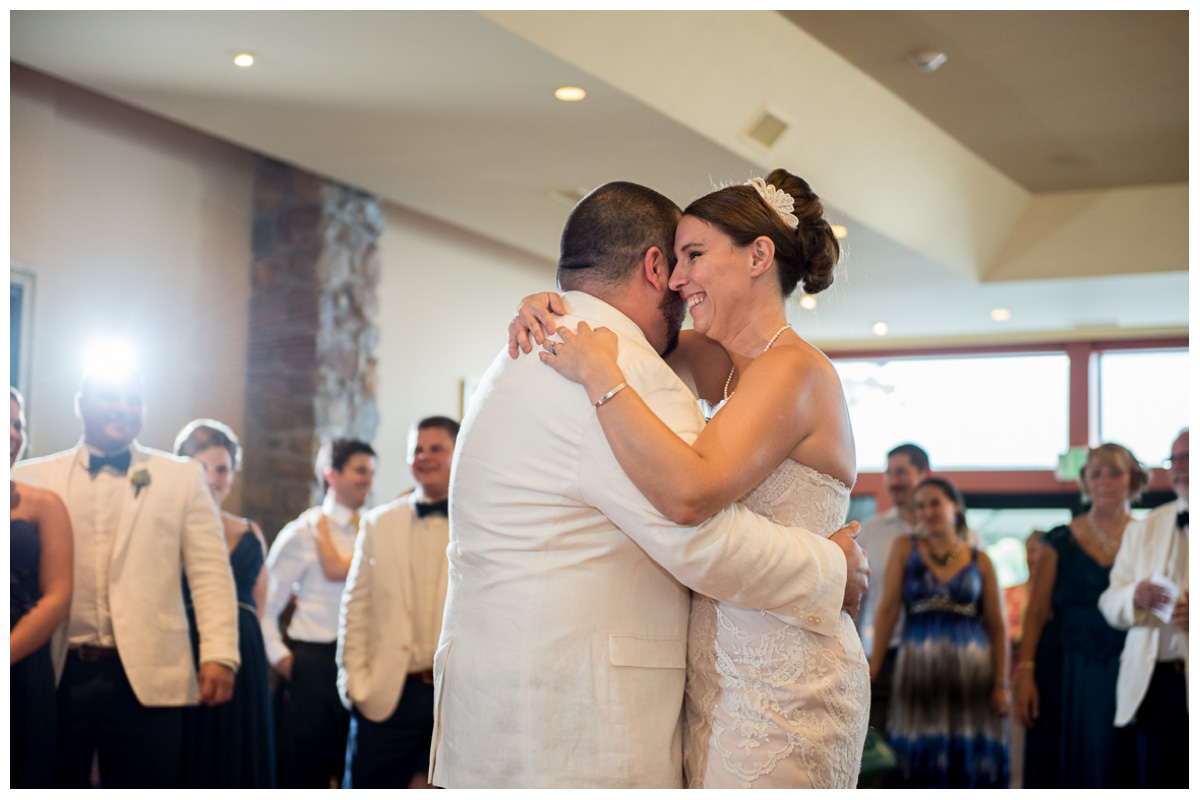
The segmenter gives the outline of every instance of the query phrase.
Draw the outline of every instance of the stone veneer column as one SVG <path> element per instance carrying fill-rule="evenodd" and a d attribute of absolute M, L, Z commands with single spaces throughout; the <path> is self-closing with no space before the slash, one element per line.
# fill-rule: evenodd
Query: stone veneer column
<path fill-rule="evenodd" d="M 242 513 L 260 523 L 269 541 L 304 509 L 319 502 L 323 491 L 314 471 L 314 457 L 323 441 L 345 436 L 371 441 L 379 424 L 375 396 L 379 260 L 376 243 L 385 222 L 378 198 L 259 155 L 254 198 L 253 256 L 242 487 Z"/>

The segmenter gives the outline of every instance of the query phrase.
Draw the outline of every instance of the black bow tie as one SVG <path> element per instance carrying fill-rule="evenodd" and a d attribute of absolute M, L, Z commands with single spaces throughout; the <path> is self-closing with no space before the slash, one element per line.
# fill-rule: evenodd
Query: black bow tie
<path fill-rule="evenodd" d="M 1189 512 L 1185 510 L 1177 513 L 1177 527 L 1181 529 L 1188 527 L 1188 518 Z"/>
<path fill-rule="evenodd" d="M 422 518 L 430 514 L 438 514 L 448 517 L 448 500 L 444 500 L 431 503 L 415 502 L 415 508 L 418 518 Z"/>
<path fill-rule="evenodd" d="M 128 471 L 131 461 L 131 453 L 129 449 L 109 456 L 90 454 L 88 471 L 93 476 L 106 466 L 110 466 L 120 474 L 124 474 Z"/>

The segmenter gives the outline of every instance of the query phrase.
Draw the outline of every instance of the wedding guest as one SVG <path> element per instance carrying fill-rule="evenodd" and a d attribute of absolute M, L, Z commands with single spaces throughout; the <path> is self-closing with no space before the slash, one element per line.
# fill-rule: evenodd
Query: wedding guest
<path fill-rule="evenodd" d="M 1012 667 L 1015 669 L 1015 659 L 1019 652 L 1019 646 L 1022 639 L 1025 616 L 1028 608 L 1030 593 L 1032 589 L 1032 578 L 1046 531 L 1035 530 L 1025 540 L 1026 557 L 1028 577 L 1026 581 L 1020 584 L 1008 587 L 1004 591 L 1007 627 L 1014 660 Z"/>
<path fill-rule="evenodd" d="M 447 546 L 449 542 L 448 499 L 451 465 L 459 423 L 445 416 L 423 418 L 408 431 L 408 461 L 418 490 L 370 511 L 364 517 L 342 599 L 338 643 L 338 688 L 352 715 L 343 786 L 347 788 L 428 788 L 428 764 L 433 725 L 433 658 L 440 634 L 448 580 Z"/>
<path fill-rule="evenodd" d="M 71 450 L 14 466 L 13 477 L 58 493 L 67 507 L 74 538 L 74 588 L 65 636 L 51 648 L 61 676 L 58 688 L 59 783 L 62 788 L 87 788 L 96 756 L 105 788 L 158 788 L 179 786 L 184 705 L 218 705 L 230 700 L 239 663 L 236 597 L 220 520 L 198 464 L 140 446 L 135 440 L 144 420 L 141 378 L 135 371 L 89 371 L 84 375 L 75 408 L 83 426 L 83 439 Z M 190 586 L 200 642 L 199 670 L 193 659 L 181 586 L 185 573 Z"/>
<path fill-rule="evenodd" d="M 1130 747 L 1127 733 L 1114 726 L 1119 656 L 1126 636 L 1106 622 L 1096 603 L 1109 584 L 1109 574 L 1130 518 L 1130 505 L 1148 483 L 1149 475 L 1129 450 L 1119 444 L 1106 443 L 1090 450 L 1080 480 L 1084 499 L 1091 502 L 1090 511 L 1047 533 L 1036 565 L 1015 676 L 1017 718 L 1026 729 L 1024 788 L 1108 788 L 1128 786 L 1130 778 Z"/>
<path fill-rule="evenodd" d="M 1021 584 L 1008 587 L 1004 590 L 1007 626 L 1012 656 L 1008 679 L 1013 680 L 1023 632 L 1024 620 L 1028 606 L 1033 576 L 1045 531 L 1035 530 L 1026 539 L 1025 543 L 1028 579 Z M 1011 776 L 1010 788 L 1017 789 L 1022 788 L 1023 778 L 1025 742 L 1024 728 L 1016 718 L 1015 703 L 1010 712 L 1010 742 Z"/>
<path fill-rule="evenodd" d="M 316 468 L 328 491 L 321 505 L 306 510 L 278 534 L 267 555 L 268 589 L 261 625 L 268 659 L 284 680 L 290 682 L 290 703 L 277 736 L 280 746 L 289 748 L 291 766 L 280 765 L 278 780 L 281 788 L 328 788 L 343 778 L 349 716 L 338 694 L 336 656 L 339 605 L 346 574 L 330 578 L 323 569 L 318 552 L 319 529 L 324 526 L 341 553 L 352 552 L 359 525 L 359 514 L 370 494 L 376 462 L 374 449 L 363 441 L 341 438 L 325 444 L 317 455 Z M 277 620 L 293 594 L 296 606 L 287 631 L 286 645 Z"/>
<path fill-rule="evenodd" d="M 267 663 L 259 621 L 266 592 L 265 542 L 259 527 L 251 521 L 222 510 L 221 520 L 238 599 L 238 638 L 241 663 L 231 701 L 221 706 L 190 708 L 185 711 L 182 786 L 189 788 L 275 788 L 275 772 L 273 730 Z M 188 423 L 175 439 L 175 453 L 201 463 L 212 499 L 220 509 L 232 491 L 233 474 L 240 466 L 241 450 L 234 432 L 222 423 L 211 419 L 198 419 Z M 186 580 L 185 593 L 194 649 L 199 653 L 199 640 Z"/>
<path fill-rule="evenodd" d="M 1115 724 L 1130 732 L 1135 763 L 1133 785 L 1142 788 L 1187 788 L 1189 784 L 1189 717 L 1187 688 L 1189 577 L 1189 431 L 1185 428 L 1171 445 L 1169 477 L 1178 499 L 1153 511 L 1145 520 L 1129 525 L 1110 573 L 1110 585 L 1099 598 L 1099 608 L 1107 621 L 1115 627 L 1126 631 L 1117 680 Z"/>
<path fill-rule="evenodd" d="M 899 760 L 904 788 L 1007 788 L 1009 771 L 1005 717 L 1009 709 L 1008 652 L 1000 591 L 993 566 L 987 554 L 967 543 L 966 508 L 960 491 L 945 478 L 929 477 L 916 486 L 915 497 L 921 534 L 898 539 L 893 546 L 885 574 L 871 665 L 872 679 L 877 677 L 902 602 L 905 615 L 888 719 L 888 739 Z"/>
<path fill-rule="evenodd" d="M 52 634 L 66 618 L 70 605 L 73 579 L 72 534 L 68 512 L 58 495 L 10 480 L 10 787 L 15 788 L 55 788 L 57 784 L 57 763 L 55 679 L 49 644 Z M 16 389 L 10 388 L 10 469 L 20 456 L 25 445 L 23 399 Z"/>
<path fill-rule="evenodd" d="M 892 503 L 892 507 L 864 521 L 856 541 L 866 552 L 874 575 L 855 621 L 866 653 L 872 653 L 877 612 L 882 594 L 882 579 L 892 546 L 899 537 L 917 534 L 918 526 L 914 494 L 917 484 L 930 474 L 930 462 L 927 452 L 916 444 L 904 443 L 888 452 L 884 480 Z M 900 640 L 902 619 L 897 622 L 894 633 L 885 653 L 883 662 L 871 687 L 870 726 L 882 733 L 887 730 L 887 711 L 891 695 L 891 687 Z"/>

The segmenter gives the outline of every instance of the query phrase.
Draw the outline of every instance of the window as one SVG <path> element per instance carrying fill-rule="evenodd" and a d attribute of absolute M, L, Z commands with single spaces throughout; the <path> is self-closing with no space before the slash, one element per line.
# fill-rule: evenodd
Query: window
<path fill-rule="evenodd" d="M 859 471 L 883 470 L 887 451 L 902 442 L 915 442 L 928 451 L 935 469 L 1052 469 L 1068 447 L 1069 359 L 1064 353 L 911 358 L 834 361 L 842 382 L 852 420 Z"/>
<path fill-rule="evenodd" d="M 1099 385 L 1100 437 L 1102 441 L 1120 443 L 1129 448 L 1144 464 L 1157 466 L 1169 455 L 1171 444 L 1180 430 L 1188 424 L 1188 350 L 1160 350 L 1156 351 L 1111 351 L 1102 353 L 1099 358 Z"/>
<path fill-rule="evenodd" d="M 1026 561 L 1025 540 L 1035 530 L 1048 531 L 1056 526 L 1068 524 L 1073 516 L 1073 509 L 1064 503 L 1056 507 L 1034 508 L 967 508 L 967 525 L 979 534 L 982 549 L 987 552 L 993 563 L 999 585 L 1003 588 L 1023 583 L 1030 578 Z"/>
<path fill-rule="evenodd" d="M 31 320 L 34 283 L 34 276 L 31 270 L 15 265 L 10 265 L 10 386 L 17 388 L 28 400 Z"/>

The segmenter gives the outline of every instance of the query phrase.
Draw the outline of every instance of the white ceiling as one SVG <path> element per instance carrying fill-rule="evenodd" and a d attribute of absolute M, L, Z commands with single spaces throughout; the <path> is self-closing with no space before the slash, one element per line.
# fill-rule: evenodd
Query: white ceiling
<path fill-rule="evenodd" d="M 811 179 L 835 218 L 850 227 L 842 275 L 812 313 L 797 309 L 791 314 L 801 332 L 829 347 L 881 347 L 891 342 L 1102 338 L 1184 332 L 1188 322 L 1186 182 L 1159 185 L 1164 176 L 1186 175 L 1186 146 L 1181 167 L 1124 165 L 1122 188 L 1100 188 L 1084 181 L 1040 193 L 948 132 L 956 126 L 884 88 L 887 81 L 852 64 L 854 25 L 825 25 L 828 46 L 798 27 L 804 16 L 759 12 L 13 12 L 10 16 L 11 57 L 15 61 L 172 120 L 378 194 L 391 201 L 542 257 L 551 282 L 560 229 L 570 207 L 553 193 L 582 194 L 601 183 L 622 178 L 651 185 L 684 205 L 718 183 L 744 180 L 780 164 Z M 756 110 L 766 107 L 792 125 L 771 151 L 747 142 L 740 134 Z M 1164 228 L 1153 236 L 1087 220 L 1128 205 Z M 977 43 L 992 26 L 959 14 L 953 21 L 957 41 L 972 33 L 974 68 L 989 50 Z M 1009 142 L 1041 136 L 1028 120 L 999 114 Z M 1088 76 L 1061 69 L 1042 80 L 1068 93 Z M 583 85 L 589 96 L 580 103 L 561 103 L 551 93 L 559 85 Z M 1118 131 L 1131 153 L 1146 149 L 1124 122 Z M 1162 59 L 1163 80 L 1187 82 L 1178 75 L 1178 59 Z M 231 57 L 242 50 L 256 54 L 255 67 L 239 70 Z M 996 306 L 1011 308 L 1014 318 L 1000 326 L 987 315 Z M 887 320 L 892 333 L 885 342 L 869 333 L 874 321 Z M 993 56 L 1009 58 L 1024 45 L 1016 40 Z M 977 129 L 986 106 L 965 111 Z M 1122 158 L 1120 148 L 1103 150 L 1105 163 Z M 955 53 L 938 74 L 954 75 Z M 938 18 L 924 11 L 920 22 L 928 27 Z M 898 35 L 894 50 L 911 47 Z"/>

